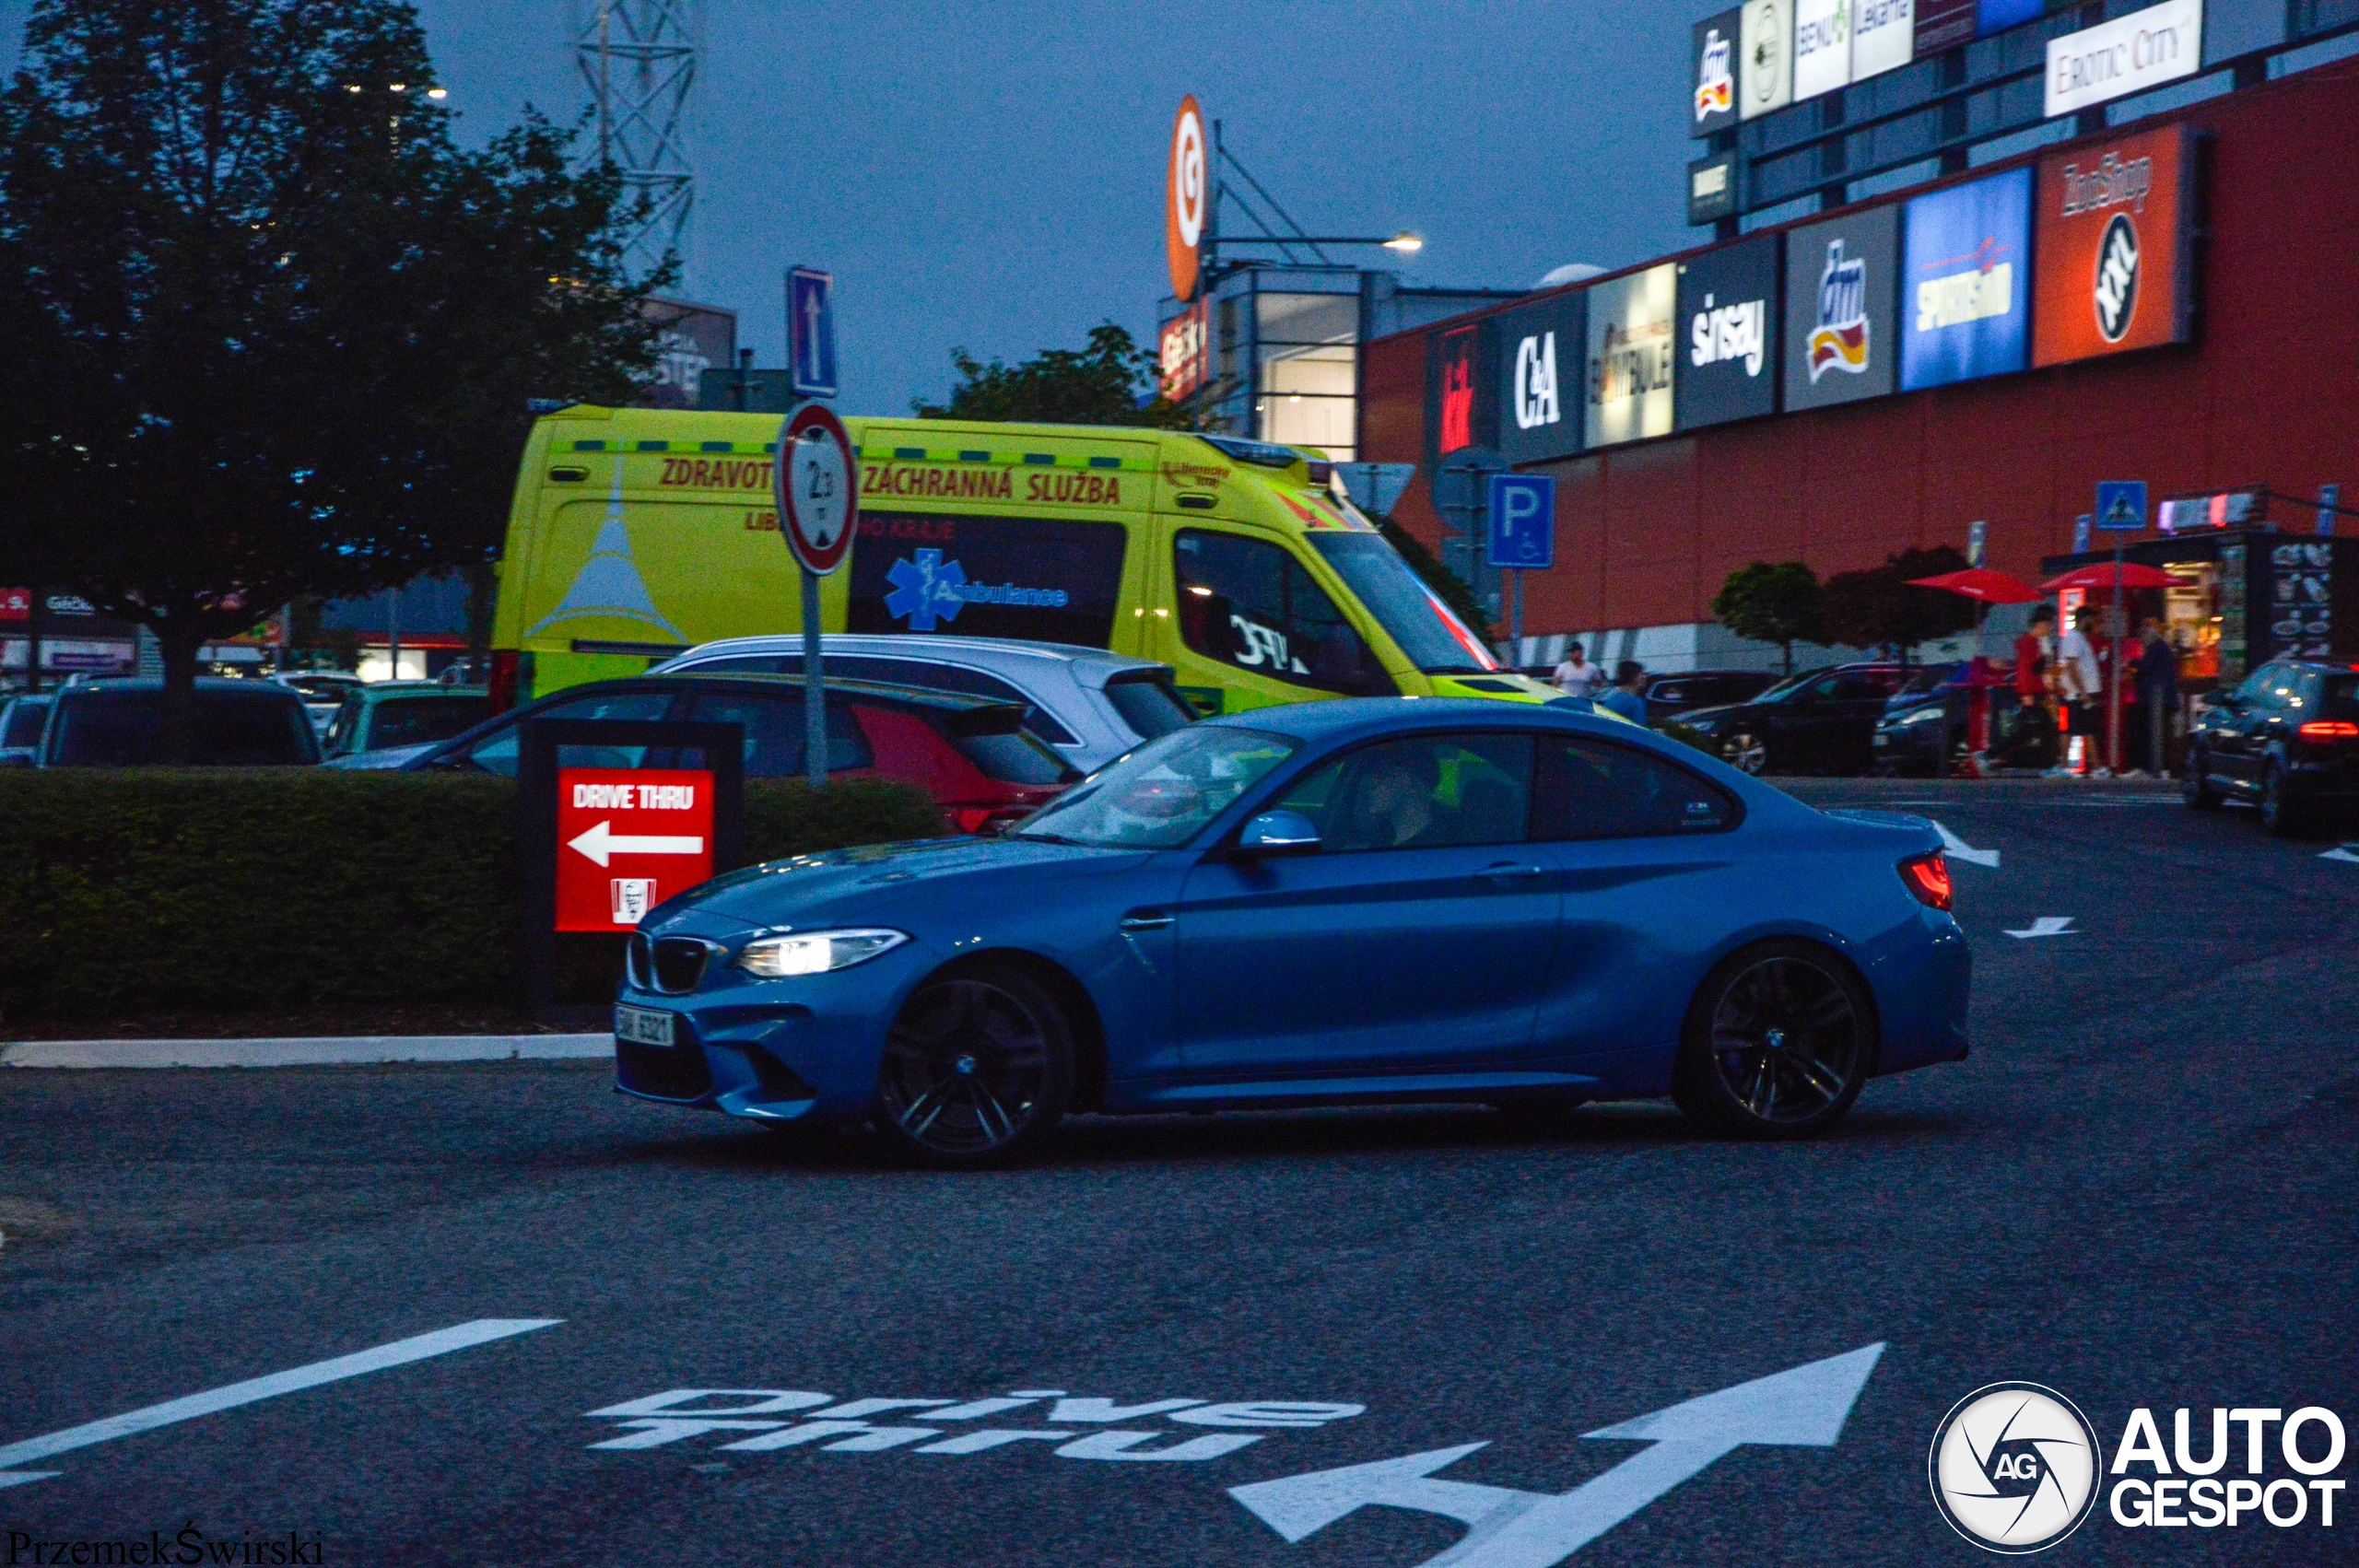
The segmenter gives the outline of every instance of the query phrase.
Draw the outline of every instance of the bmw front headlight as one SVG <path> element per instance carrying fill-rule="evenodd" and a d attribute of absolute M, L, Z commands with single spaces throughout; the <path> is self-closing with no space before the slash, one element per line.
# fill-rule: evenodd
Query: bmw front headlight
<path fill-rule="evenodd" d="M 1945 720 L 1947 716 L 1944 708 L 1938 705 L 1930 705 L 1906 715 L 1897 720 L 1898 727 L 1912 727 L 1929 724 Z"/>
<path fill-rule="evenodd" d="M 850 967 L 876 956 L 910 940 L 908 933 L 887 929 L 851 929 L 778 935 L 757 939 L 745 945 L 734 961 L 737 966 L 759 977 L 775 978 L 812 975 Z"/>
<path fill-rule="evenodd" d="M 1715 733 L 1724 719 L 1725 715 L 1674 715 L 1674 721 L 1699 733 L 1709 735 Z"/>

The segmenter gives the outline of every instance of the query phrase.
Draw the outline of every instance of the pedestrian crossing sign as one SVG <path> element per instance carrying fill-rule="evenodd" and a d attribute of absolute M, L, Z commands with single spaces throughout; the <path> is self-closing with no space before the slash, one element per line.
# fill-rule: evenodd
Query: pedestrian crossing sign
<path fill-rule="evenodd" d="M 2147 486 L 2143 481 L 2105 481 L 2097 485 L 2095 525 L 2099 531 L 2139 532 L 2146 527 L 2147 505 Z"/>

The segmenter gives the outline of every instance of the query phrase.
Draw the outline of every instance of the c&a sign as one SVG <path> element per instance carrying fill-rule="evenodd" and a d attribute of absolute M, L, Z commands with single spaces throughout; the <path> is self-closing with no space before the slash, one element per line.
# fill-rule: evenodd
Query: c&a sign
<path fill-rule="evenodd" d="M 1579 452 L 1584 443 L 1583 361 L 1586 341 L 1584 292 L 1570 291 L 1501 313 L 1495 322 L 1498 346 L 1497 451 L 1512 465 Z"/>

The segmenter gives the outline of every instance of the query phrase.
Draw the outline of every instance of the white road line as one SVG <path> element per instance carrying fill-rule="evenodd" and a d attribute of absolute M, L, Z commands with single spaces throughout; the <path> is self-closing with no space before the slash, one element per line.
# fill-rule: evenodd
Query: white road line
<path fill-rule="evenodd" d="M 2344 844 L 2322 853 L 2318 858 L 2359 864 L 2359 844 Z"/>
<path fill-rule="evenodd" d="M 1946 853 L 1953 858 L 1987 868 L 1997 869 L 2001 862 L 2001 851 L 1994 849 L 1975 849 L 1940 822 L 1928 819 L 1942 841 Z"/>
<path fill-rule="evenodd" d="M 329 1383 L 428 1358 L 558 1324 L 559 1319 L 482 1319 L 134 1410 L 46 1435 L 0 1446 L 0 1471 L 31 1461 Z M 0 1486 L 22 1484 L 57 1472 L 0 1474 Z"/>
<path fill-rule="evenodd" d="M 485 1060 L 612 1059 L 614 1047 L 612 1034 L 576 1035 L 320 1037 L 316 1038 L 43 1041 L 0 1045 L 0 1068 L 111 1069 L 271 1067 Z"/>
<path fill-rule="evenodd" d="M 2071 929 L 2074 917 L 2040 917 L 2035 919 L 2029 928 L 2023 930 L 2006 930 L 2004 933 L 2018 939 L 2051 937 L 2080 933 Z"/>

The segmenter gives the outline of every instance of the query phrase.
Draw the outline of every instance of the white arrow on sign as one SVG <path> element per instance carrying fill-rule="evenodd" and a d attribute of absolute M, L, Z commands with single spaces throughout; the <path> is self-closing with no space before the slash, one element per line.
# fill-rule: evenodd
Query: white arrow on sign
<path fill-rule="evenodd" d="M 2029 928 L 2023 930 L 2007 930 L 2004 933 L 2018 939 L 2042 938 L 2079 933 L 2071 930 L 2072 917 L 2040 917 L 2035 919 Z"/>
<path fill-rule="evenodd" d="M 697 836 L 642 836 L 612 834 L 610 821 L 604 820 L 569 842 L 568 847 L 581 853 L 602 868 L 608 866 L 611 856 L 633 854 L 698 854 L 703 851 L 704 840 Z"/>
<path fill-rule="evenodd" d="M 1554 1494 L 1437 1478 L 1432 1474 L 1487 1445 L 1477 1443 L 1232 1488 L 1230 1495 L 1292 1543 L 1366 1506 L 1383 1505 L 1444 1515 L 1471 1527 L 1461 1541 L 1417 1568 L 1548 1568 L 1743 1445 L 1833 1445 L 1885 1345 L 1881 1342 L 1716 1392 L 1583 1436 L 1647 1442 L 1652 1445 L 1568 1492 Z"/>
<path fill-rule="evenodd" d="M 1999 868 L 2001 853 L 1996 849 L 1974 849 L 1939 821 L 1931 821 L 1931 825 L 1942 839 L 1946 853 L 1954 859 L 1992 869 Z"/>

